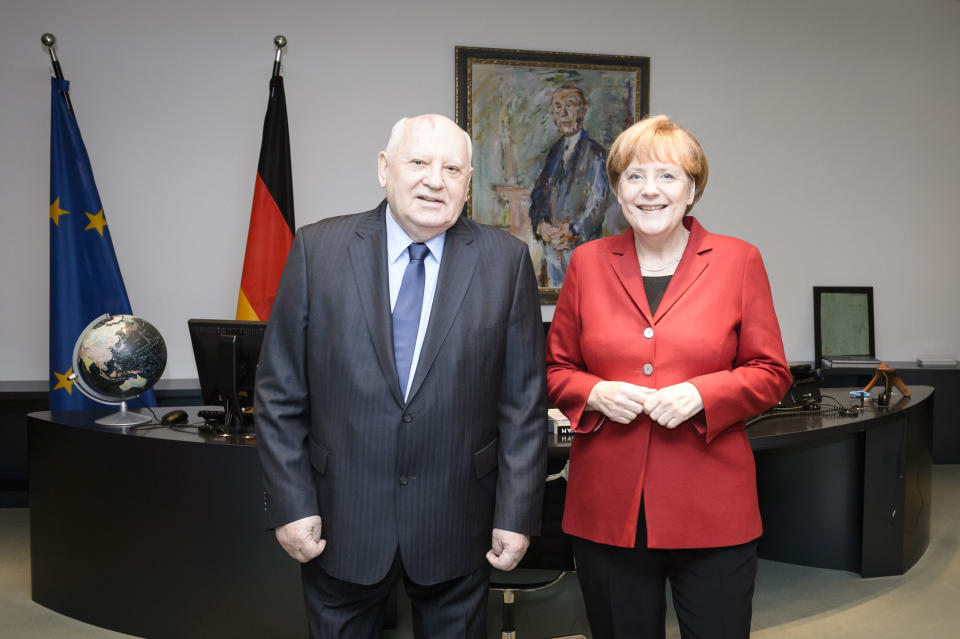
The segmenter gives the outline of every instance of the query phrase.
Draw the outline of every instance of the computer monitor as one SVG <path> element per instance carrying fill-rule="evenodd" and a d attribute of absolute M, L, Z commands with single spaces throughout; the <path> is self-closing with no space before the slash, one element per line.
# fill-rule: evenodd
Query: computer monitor
<path fill-rule="evenodd" d="M 229 433 L 249 433 L 253 431 L 252 416 L 244 410 L 252 408 L 255 377 L 266 326 L 266 322 L 230 320 L 189 319 L 188 324 L 204 404 L 222 406 L 224 410 L 224 428 Z"/>

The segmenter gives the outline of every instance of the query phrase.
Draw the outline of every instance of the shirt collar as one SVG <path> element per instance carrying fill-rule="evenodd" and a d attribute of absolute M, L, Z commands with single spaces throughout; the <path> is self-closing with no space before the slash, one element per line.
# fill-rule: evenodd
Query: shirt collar
<path fill-rule="evenodd" d="M 407 249 L 410 244 L 414 242 L 396 221 L 393 216 L 389 204 L 386 206 L 386 231 L 388 264 L 394 264 Z M 441 262 L 445 240 L 446 231 L 425 242 L 430 253 L 438 263 Z"/>
<path fill-rule="evenodd" d="M 581 138 L 585 133 L 584 129 L 580 129 L 576 134 L 569 136 L 565 138 L 565 148 L 570 149 L 575 146 L 579 142 Z"/>

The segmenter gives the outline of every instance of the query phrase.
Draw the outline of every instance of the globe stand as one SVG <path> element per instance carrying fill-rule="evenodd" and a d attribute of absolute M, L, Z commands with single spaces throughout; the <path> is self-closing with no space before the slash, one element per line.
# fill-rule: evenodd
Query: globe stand
<path fill-rule="evenodd" d="M 127 427 L 153 422 L 153 417 L 128 410 L 127 399 L 138 397 L 150 387 L 159 377 L 166 363 L 166 348 L 161 337 L 154 327 L 140 318 L 129 315 L 116 315 L 104 314 L 90 322 L 77 339 L 73 350 L 72 361 L 78 372 L 70 374 L 68 378 L 73 381 L 82 394 L 95 401 L 107 405 L 120 407 L 119 412 L 96 419 L 95 423 L 102 426 L 115 427 Z M 81 373 L 83 365 L 81 356 L 87 336 L 99 327 L 117 323 L 138 323 L 147 327 L 156 335 L 162 359 L 159 372 L 147 385 L 142 385 L 135 393 L 128 390 L 107 394 L 107 391 L 95 389 Z M 101 344 L 96 345 L 98 349 L 113 348 L 119 336 L 105 345 Z M 142 335 L 138 335 L 139 340 L 143 340 Z M 109 338 L 115 338 L 112 333 Z"/>
<path fill-rule="evenodd" d="M 152 417 L 135 412 L 128 411 L 128 409 L 126 401 L 121 401 L 120 406 L 120 411 L 104 417 L 95 420 L 95 423 L 103 426 L 122 427 L 144 424 L 152 421 Z"/>

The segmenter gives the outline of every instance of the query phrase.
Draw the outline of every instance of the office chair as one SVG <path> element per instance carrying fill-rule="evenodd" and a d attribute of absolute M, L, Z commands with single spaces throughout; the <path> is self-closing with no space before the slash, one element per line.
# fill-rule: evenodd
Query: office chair
<path fill-rule="evenodd" d="M 564 459 L 550 460 L 550 462 L 564 462 L 561 471 L 546 476 L 547 485 L 544 497 L 542 535 L 531 538 L 531 545 L 518 567 L 509 574 L 494 570 L 491 576 L 490 589 L 502 592 L 503 598 L 501 639 L 517 639 L 516 628 L 516 594 L 546 589 L 560 582 L 569 573 L 575 571 L 575 565 L 569 541 L 562 532 L 561 524 L 566 482 L 555 481 L 561 479 L 566 480 L 568 472 L 568 461 Z M 525 570 L 536 573 L 539 578 L 519 579 L 516 572 Z M 587 639 L 583 634 L 555 636 L 549 639 Z"/>

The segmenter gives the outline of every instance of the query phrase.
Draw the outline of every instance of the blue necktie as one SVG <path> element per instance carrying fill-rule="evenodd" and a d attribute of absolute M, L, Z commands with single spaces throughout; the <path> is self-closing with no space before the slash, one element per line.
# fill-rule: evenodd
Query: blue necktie
<path fill-rule="evenodd" d="M 430 249 L 423 243 L 411 243 L 408 248 L 410 260 L 405 270 L 392 316 L 396 366 L 402 393 L 406 394 L 407 384 L 416 343 L 423 301 L 425 276 L 424 259 Z"/>

